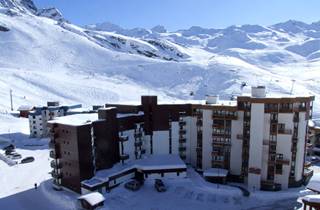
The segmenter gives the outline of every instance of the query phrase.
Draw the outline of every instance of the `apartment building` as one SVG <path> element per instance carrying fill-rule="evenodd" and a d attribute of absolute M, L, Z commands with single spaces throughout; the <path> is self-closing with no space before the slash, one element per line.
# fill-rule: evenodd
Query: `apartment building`
<path fill-rule="evenodd" d="M 33 108 L 33 110 L 28 113 L 30 132 L 30 138 L 43 138 L 48 136 L 48 131 L 47 122 L 56 118 L 57 117 L 65 116 L 66 115 L 68 110 L 78 108 L 82 107 L 79 105 L 65 106 L 61 106 L 60 107 L 59 102 L 47 102 L 47 106 L 37 106 Z"/>
<path fill-rule="evenodd" d="M 305 168 L 305 155 L 308 130 L 308 121 L 312 116 L 312 110 L 313 96 L 297 97 L 274 97 L 266 96 L 265 87 L 252 87 L 252 94 L 248 96 L 239 96 L 235 101 L 221 101 L 215 96 L 209 96 L 206 101 L 195 101 L 178 104 L 159 104 L 156 96 L 142 96 L 140 105 L 112 104 L 106 104 L 105 108 L 99 109 L 98 114 L 72 116 L 73 120 L 62 118 L 49 122 L 52 136 L 51 147 L 55 150 L 51 152 L 54 182 L 60 186 L 66 187 L 80 193 L 104 188 L 108 189 L 131 177 L 143 176 L 143 178 L 160 176 L 185 177 L 186 165 L 190 165 L 200 172 L 207 173 L 211 169 L 225 169 L 228 180 L 243 182 L 252 190 L 279 190 L 301 185 L 306 178 L 311 176 L 313 172 Z M 147 171 L 144 163 L 150 167 Z"/>

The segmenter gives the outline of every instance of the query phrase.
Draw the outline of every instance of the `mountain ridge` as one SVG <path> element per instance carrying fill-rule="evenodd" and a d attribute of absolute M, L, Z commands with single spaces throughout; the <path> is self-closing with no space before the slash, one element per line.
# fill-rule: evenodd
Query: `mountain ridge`
<path fill-rule="evenodd" d="M 255 25 L 231 26 L 224 29 L 212 29 L 204 30 L 200 27 L 192 27 L 190 31 L 179 30 L 175 32 L 169 32 L 161 26 L 150 29 L 144 29 L 138 28 L 132 31 L 123 33 L 103 30 L 98 30 L 93 27 L 80 27 L 65 20 L 59 10 L 50 8 L 45 14 L 39 15 L 39 9 L 35 12 L 27 11 L 24 4 L 15 4 L 18 8 L 3 7 L 5 0 L 0 0 L 0 44 L 3 50 L 0 51 L 0 109 L 7 110 L 10 106 L 7 99 L 10 88 L 14 91 L 14 101 L 18 104 L 42 104 L 47 100 L 59 100 L 66 103 L 103 104 L 107 102 L 128 101 L 138 101 L 140 95 L 152 94 L 159 95 L 159 100 L 192 99 L 202 99 L 208 94 L 220 95 L 222 99 L 229 99 L 242 94 L 249 93 L 249 86 L 262 85 L 267 86 L 269 94 L 278 95 L 313 95 L 320 96 L 319 76 L 320 52 L 317 21 L 309 26 L 298 25 L 300 30 L 302 26 L 306 29 L 296 32 L 283 32 L 284 25 L 278 25 L 274 28 L 270 27 Z M 319 108 L 320 104 L 317 98 L 315 105 L 316 113 L 320 113 Z M 241 83 L 247 83 L 247 88 L 241 89 Z M 116 30 L 121 30 L 115 25 L 108 25 Z M 292 25 L 292 21 L 285 25 Z"/>

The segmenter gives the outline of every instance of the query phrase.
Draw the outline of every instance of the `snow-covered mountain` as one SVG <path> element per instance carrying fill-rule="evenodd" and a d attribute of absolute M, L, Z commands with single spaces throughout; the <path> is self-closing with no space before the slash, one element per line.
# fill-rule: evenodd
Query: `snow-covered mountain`
<path fill-rule="evenodd" d="M 68 22 L 56 8 L 38 9 L 31 0 L 0 0 L 0 109 L 9 109 L 9 90 L 13 89 L 15 106 L 26 103 L 42 103 L 50 99 L 59 100 L 66 103 L 80 102 L 87 105 L 104 103 L 110 101 L 139 100 L 140 94 L 158 94 L 162 100 L 178 98 L 185 99 L 202 99 L 205 94 L 220 94 L 223 99 L 249 91 L 240 89 L 240 83 L 245 82 L 249 85 L 267 85 L 269 93 L 284 94 L 308 94 L 320 96 L 320 22 L 309 24 L 292 20 L 270 26 L 249 25 L 233 26 L 223 29 L 209 29 L 198 27 L 170 32 L 162 26 L 157 26 L 149 30 L 141 28 L 128 29 L 109 23 L 96 24 L 80 27 Z M 320 113 L 320 102 L 317 98 L 315 112 Z"/>

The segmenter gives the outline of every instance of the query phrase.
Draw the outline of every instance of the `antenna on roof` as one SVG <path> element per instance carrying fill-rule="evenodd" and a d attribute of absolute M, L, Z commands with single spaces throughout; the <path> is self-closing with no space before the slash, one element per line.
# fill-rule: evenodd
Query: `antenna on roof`
<path fill-rule="evenodd" d="M 291 96 L 293 93 L 294 85 L 296 81 L 297 80 L 292 79 L 291 82 L 292 80 L 292 85 L 290 93 Z"/>

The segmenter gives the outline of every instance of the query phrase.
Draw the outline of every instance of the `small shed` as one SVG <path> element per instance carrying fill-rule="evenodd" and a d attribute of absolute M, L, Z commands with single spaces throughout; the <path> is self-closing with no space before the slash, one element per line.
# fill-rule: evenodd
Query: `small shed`
<path fill-rule="evenodd" d="M 28 118 L 28 116 L 30 112 L 31 111 L 35 108 L 34 107 L 30 105 L 22 105 L 18 108 L 19 114 L 19 116 L 24 118 Z"/>
<path fill-rule="evenodd" d="M 104 205 L 105 198 L 104 197 L 101 193 L 97 192 L 91 192 L 93 193 L 86 194 L 79 197 L 78 196 L 78 200 L 80 203 L 82 208 L 88 210 L 93 210 Z"/>
<path fill-rule="evenodd" d="M 228 174 L 228 170 L 220 168 L 212 168 L 205 170 L 203 173 L 204 178 L 208 181 L 210 182 L 217 183 L 225 184 L 226 183 L 226 179 Z"/>

